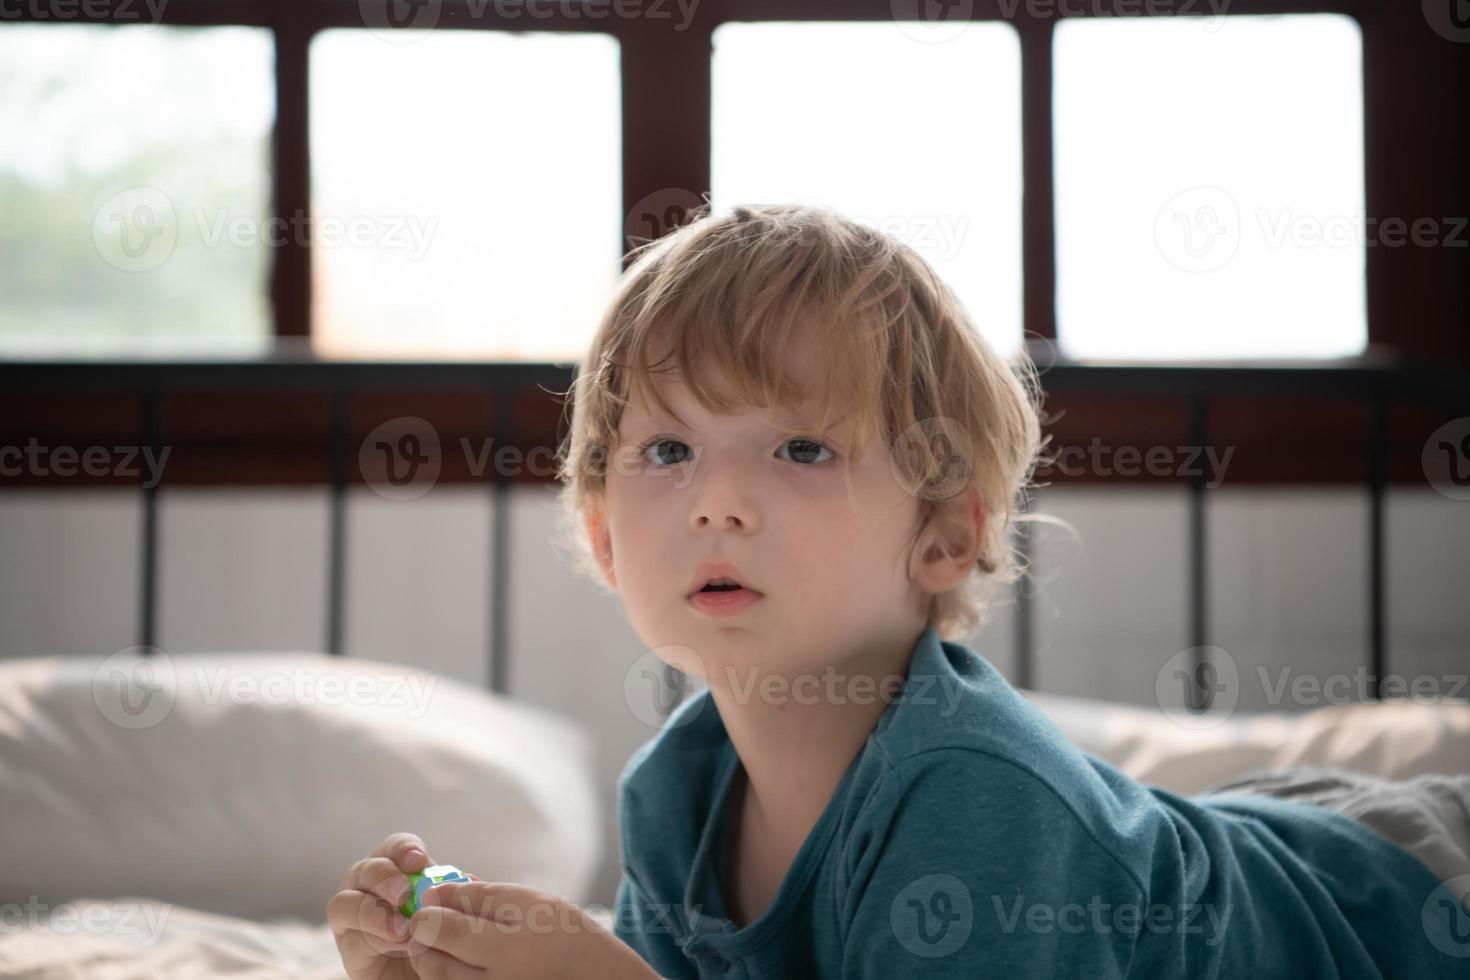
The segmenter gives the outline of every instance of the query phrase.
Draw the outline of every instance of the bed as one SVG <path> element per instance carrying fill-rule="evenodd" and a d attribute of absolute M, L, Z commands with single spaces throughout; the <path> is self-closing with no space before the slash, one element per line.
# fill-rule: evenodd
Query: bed
<path fill-rule="evenodd" d="M 545 392 L 569 388 L 570 372 L 561 365 L 328 363 L 282 355 L 259 361 L 0 365 L 4 385 L 53 395 L 105 391 L 142 407 L 137 425 L 118 436 L 158 454 L 164 445 L 198 457 L 193 482 L 260 482 L 260 462 L 291 457 L 274 442 L 243 452 L 227 408 L 220 433 L 194 429 L 190 397 L 202 392 L 315 392 L 327 406 L 325 443 L 311 411 L 282 411 L 280 436 L 308 469 L 323 461 L 329 505 L 324 653 L 165 654 L 158 650 L 160 483 L 142 481 L 137 648 L 100 659 L 73 656 L 0 662 L 0 979 L 343 977 L 324 911 L 346 868 L 392 831 L 416 831 L 439 860 L 451 861 L 486 879 L 522 882 L 585 905 L 605 846 L 591 733 L 578 722 L 515 700 L 508 691 L 509 479 L 499 466 L 490 473 L 488 688 L 481 689 L 421 670 L 346 656 L 347 489 L 369 479 L 354 469 L 363 421 L 428 412 L 435 396 L 464 385 L 492 395 L 489 426 L 499 446 L 535 440 L 512 425 L 518 412 L 545 411 Z M 1080 747 L 1143 782 L 1188 795 L 1257 771 L 1322 764 L 1403 779 L 1426 772 L 1470 776 L 1470 703 L 1361 702 L 1292 713 L 1222 712 L 1204 689 L 1186 725 L 1167 710 L 1030 691 L 1035 639 L 1029 589 L 1017 591 L 1015 684 Z M 1366 666 L 1375 678 L 1387 673 L 1384 498 L 1390 466 L 1386 405 L 1435 398 L 1451 415 L 1463 413 L 1463 379 L 1407 369 L 1086 367 L 1055 364 L 1047 368 L 1048 391 L 1170 392 L 1187 405 L 1190 445 L 1209 445 L 1207 401 L 1248 391 L 1293 397 L 1305 391 L 1366 401 L 1365 480 L 1370 515 Z M 1206 498 L 1202 476 L 1189 479 L 1188 638 L 1196 652 L 1208 640 Z M 374 402 L 369 395 L 426 388 L 431 400 Z M 46 433 L 49 418 L 27 424 Z M 608 909 L 586 906 L 606 922 Z"/>
<path fill-rule="evenodd" d="M 0 839 L 0 979 L 343 978 L 323 909 L 346 867 L 393 830 L 414 829 L 437 852 L 489 879 L 524 882 L 584 904 L 587 888 L 601 854 L 589 732 L 567 719 L 443 677 L 393 664 L 316 654 L 150 655 L 128 651 L 105 659 L 49 658 L 0 663 L 0 805 L 7 831 Z M 1182 727 L 1163 710 L 1029 691 L 1023 692 L 1081 747 L 1145 782 L 1187 794 L 1254 770 L 1309 764 L 1349 767 L 1402 779 L 1425 771 L 1470 775 L 1470 703 L 1387 702 L 1332 705 L 1297 714 L 1224 712 Z M 589 905 L 589 912 L 607 922 L 608 909 Z"/>

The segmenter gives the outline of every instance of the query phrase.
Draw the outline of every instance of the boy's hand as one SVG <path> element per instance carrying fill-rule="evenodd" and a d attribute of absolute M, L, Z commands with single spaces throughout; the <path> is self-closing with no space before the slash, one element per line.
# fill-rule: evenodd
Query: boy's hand
<path fill-rule="evenodd" d="M 498 980 L 561 980 L 565 978 L 597 977 L 612 980 L 654 980 L 657 975 L 639 955 L 579 907 L 543 892 L 519 884 L 478 881 L 442 884 L 425 892 L 419 909 L 409 921 L 410 935 L 426 949 L 412 958 L 413 965 L 422 980 L 470 980 L 477 977 Z"/>
<path fill-rule="evenodd" d="M 421 871 L 432 863 L 423 842 L 414 834 L 400 833 L 388 837 L 368 856 L 349 867 L 340 889 L 327 904 L 327 915 L 349 980 L 420 980 L 414 964 L 426 947 L 410 938 L 406 919 L 397 909 L 407 895 L 408 873 Z"/>

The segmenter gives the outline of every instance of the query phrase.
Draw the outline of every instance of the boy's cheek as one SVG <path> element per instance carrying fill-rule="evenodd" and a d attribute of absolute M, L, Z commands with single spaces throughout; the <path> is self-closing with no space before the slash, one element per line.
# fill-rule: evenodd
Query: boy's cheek
<path fill-rule="evenodd" d="M 668 495 L 681 492 L 681 488 L 676 485 L 676 480 L 670 475 L 643 474 L 622 478 L 619 487 L 619 499 L 626 501 L 647 501 L 653 499 L 667 499 Z"/>

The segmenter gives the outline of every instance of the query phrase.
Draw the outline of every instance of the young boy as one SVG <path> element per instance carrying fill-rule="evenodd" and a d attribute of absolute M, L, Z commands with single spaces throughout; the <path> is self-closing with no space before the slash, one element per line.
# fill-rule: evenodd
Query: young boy
<path fill-rule="evenodd" d="M 578 376 L 564 469 L 566 517 L 592 573 L 618 593 L 635 632 L 661 660 L 706 683 L 628 763 L 619 781 L 623 876 L 613 912 L 613 930 L 663 977 L 1470 977 L 1470 935 L 1456 940 L 1458 900 L 1418 858 L 1357 821 L 1322 807 L 1245 794 L 1187 799 L 1140 784 L 1077 749 L 984 658 L 951 640 L 978 624 L 987 592 L 1015 575 L 1005 537 L 1040 445 L 1033 375 L 1010 369 L 983 340 L 952 293 L 914 251 L 824 209 L 773 205 L 702 217 L 644 248 L 624 278 Z"/>
<path fill-rule="evenodd" d="M 1017 575 L 1006 537 L 1041 448 L 1034 374 L 1007 366 L 980 336 L 952 293 L 912 250 L 824 209 L 775 205 L 704 216 L 643 248 L 625 275 L 579 373 L 562 470 L 566 525 L 589 572 L 619 595 L 635 631 L 660 660 L 706 682 L 630 760 L 619 779 L 622 877 L 608 934 L 571 909 L 562 928 L 505 932 L 484 926 L 508 909 L 565 913 L 562 903 L 519 886 L 478 882 L 433 888 L 411 920 L 394 911 L 411 873 L 431 862 L 421 840 L 398 834 L 349 871 L 327 911 L 352 980 L 447 977 L 1028 978 L 1426 978 L 1470 975 L 1470 927 L 1453 861 L 1429 863 L 1362 823 L 1330 808 L 1240 792 L 1187 799 L 1140 784 L 1076 748 L 982 656 L 953 641 L 978 625 L 991 589 Z M 1470 807 L 1470 779 L 1457 789 Z"/>

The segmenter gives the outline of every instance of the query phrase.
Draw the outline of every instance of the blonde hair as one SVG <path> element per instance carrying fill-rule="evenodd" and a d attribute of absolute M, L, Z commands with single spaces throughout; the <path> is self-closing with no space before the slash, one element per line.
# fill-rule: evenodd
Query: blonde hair
<path fill-rule="evenodd" d="M 673 371 L 711 414 L 730 414 L 743 405 L 794 411 L 813 394 L 794 383 L 784 368 L 786 348 L 799 331 L 813 330 L 826 368 L 816 430 L 781 429 L 788 434 L 821 433 L 835 420 L 851 420 L 856 453 L 876 434 L 894 448 L 895 475 L 920 500 L 919 520 L 904 558 L 928 528 L 936 528 L 940 545 L 965 534 L 968 490 L 978 490 L 987 518 L 975 571 L 959 587 L 932 597 L 927 620 L 946 640 L 964 637 L 982 623 L 994 587 L 1017 580 L 1022 571 L 1008 533 L 1024 508 L 1041 446 L 1039 388 L 1034 367 L 1024 354 L 1007 364 L 982 337 L 952 291 L 911 247 L 822 207 L 795 205 L 736 206 L 728 215 L 712 217 L 706 203 L 670 234 L 636 247 L 573 382 L 570 424 L 559 451 L 563 534 L 571 543 L 580 570 L 603 582 L 584 523 L 588 507 L 602 503 L 608 457 L 617 447 L 621 415 L 631 396 L 640 394 L 677 419 L 650 376 Z M 737 404 L 709 385 L 700 368 L 711 357 L 731 385 Z"/>

